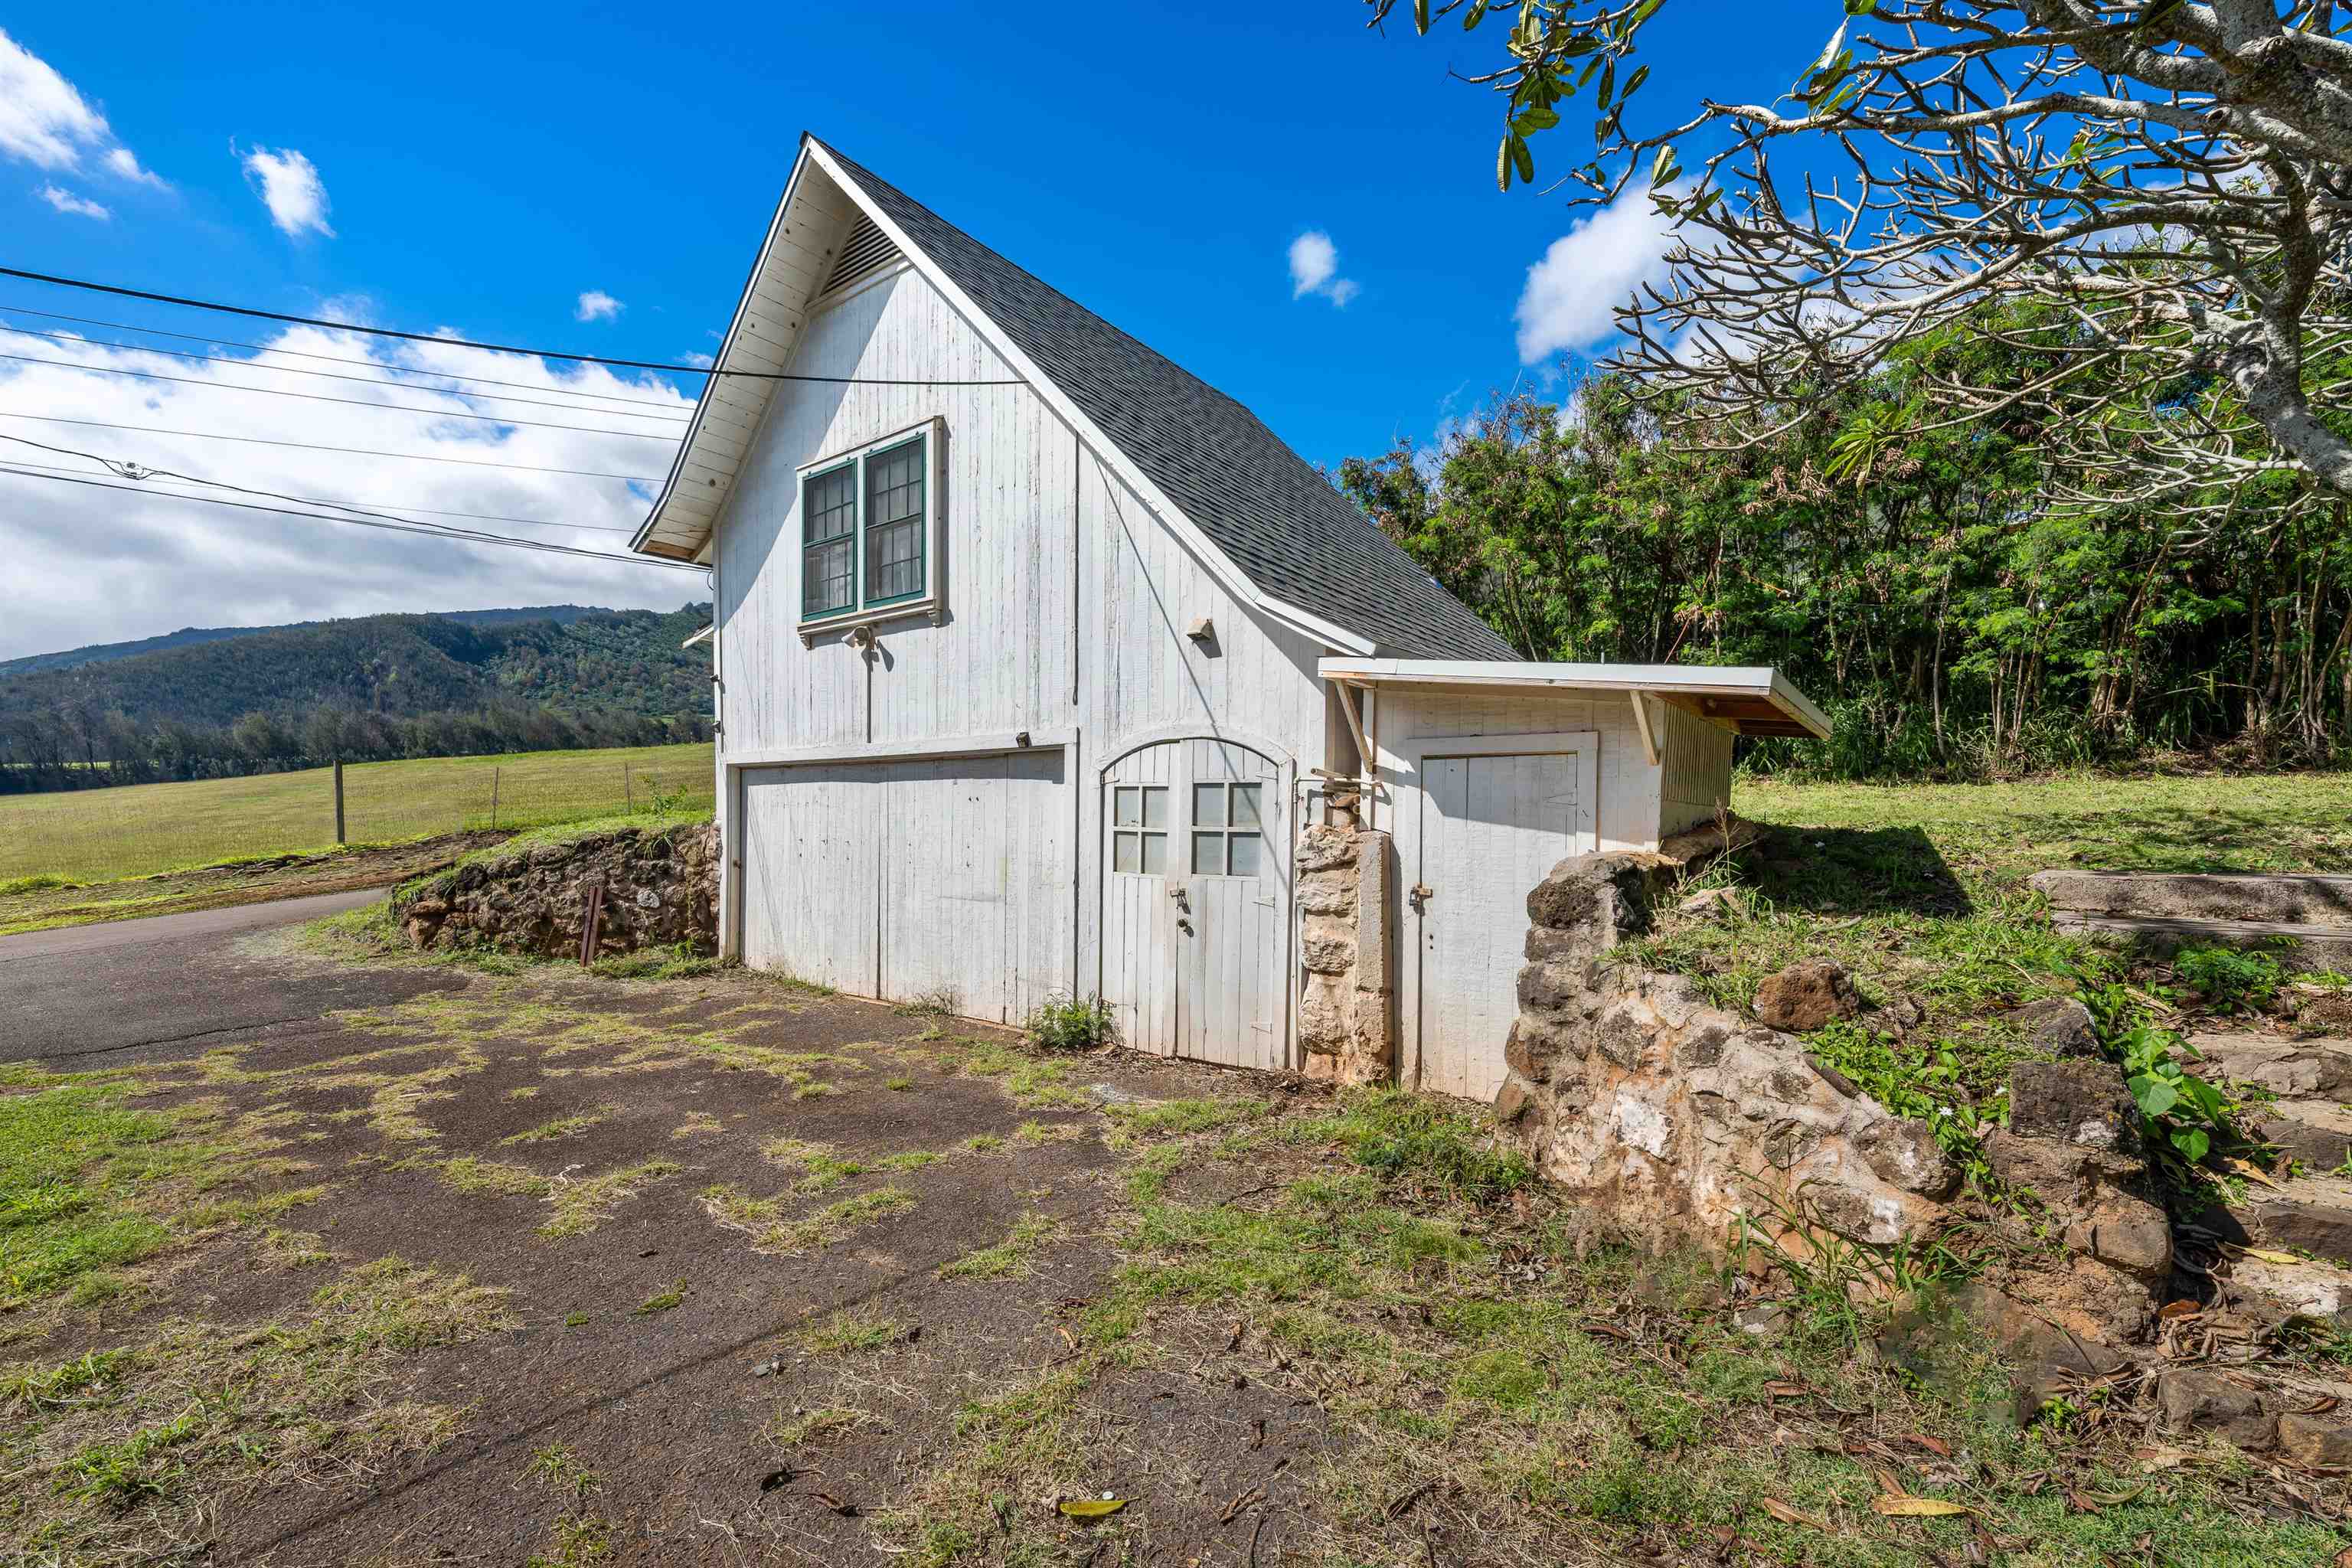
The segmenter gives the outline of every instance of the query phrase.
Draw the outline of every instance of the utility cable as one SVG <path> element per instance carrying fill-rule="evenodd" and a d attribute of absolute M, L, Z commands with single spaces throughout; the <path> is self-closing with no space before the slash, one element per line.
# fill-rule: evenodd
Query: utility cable
<path fill-rule="evenodd" d="M 676 434 L 633 431 L 501 416 L 486 414 L 433 409 L 278 389 L 245 386 L 198 378 L 176 376 L 118 367 L 88 365 L 37 357 L 0 353 L 0 361 L 56 367 L 81 373 L 122 376 L 257 395 L 295 398 L 387 411 L 410 412 L 438 419 L 465 419 L 514 426 L 563 430 L 674 443 L 682 437 Z"/>
<path fill-rule="evenodd" d="M 429 454 L 417 454 L 202 432 L 194 432 L 0 410 L 0 418 L 28 419 L 45 423 L 271 447 L 436 462 L 457 466 L 484 467 L 520 471 L 617 480 L 652 485 L 663 482 L 657 478 L 446 457 Z"/>
<path fill-rule="evenodd" d="M 208 354 L 58 332 L 47 332 L 18 327 L 0 326 L 0 333 L 46 340 L 67 345 L 104 347 L 125 353 L 150 354 L 234 366 L 273 374 L 302 375 L 372 386 L 430 391 L 480 401 L 509 402 L 559 409 L 572 413 L 589 413 L 680 424 L 689 423 L 691 416 L 681 414 L 635 414 L 614 408 L 583 407 L 575 404 L 451 388 L 411 387 L 408 384 L 367 377 L 271 364 L 235 356 Z M 438 372 L 409 372 L 450 380 L 467 380 L 476 378 L 441 375 Z M 195 382 L 201 385 L 234 385 L 226 383 Z M 71 362 L 33 361 L 29 363 L 56 363 Z M 379 368 L 396 370 L 404 367 L 383 365 Z M 343 361 L 336 363 L 376 363 L 361 361 Z M 263 349 L 265 353 L 287 352 Z M 493 382 L 488 384 L 513 384 Z"/>
<path fill-rule="evenodd" d="M 483 384 L 562 393 L 569 396 L 674 409 L 675 402 L 546 387 L 535 383 L 518 383 L 480 376 L 391 364 L 368 359 L 331 355 L 33 309 L 17 305 L 0 304 L 0 312 L 25 315 L 193 342 L 336 363 L 375 367 L 391 374 L 425 375 L 445 380 L 472 381 Z M 137 352 L 173 353 L 176 351 L 142 349 Z M 93 342 L 100 340 L 76 339 L 68 341 Z"/>
<path fill-rule="evenodd" d="M 210 497 L 188 496 L 158 491 L 142 492 L 202 504 L 408 533 L 451 542 L 490 544 L 614 563 L 699 572 L 705 569 L 697 563 L 668 561 L 650 556 L 616 554 L 542 542 L 514 539 L 506 536 L 376 520 L 369 517 L 340 516 Z M 34 472 L 0 462 L 0 474 L 131 493 L 142 493 L 139 484 L 120 484 L 79 477 Z"/>
<path fill-rule="evenodd" d="M 628 535 L 635 533 L 636 528 L 568 522 L 498 514 L 486 514 L 416 506 L 403 502 L 381 502 L 364 503 L 369 508 L 396 507 L 400 511 L 505 523 L 529 527 Z M 64 474 L 79 474 L 83 470 L 19 459 L 16 465 L 20 468 Z M 311 505 L 338 508 L 360 506 L 363 503 L 349 503 L 324 498 L 289 496 L 284 498 Z M 191 483 L 208 483 L 213 481 L 190 479 Z M 156 493 L 178 494 L 182 492 L 160 490 Z M 0 439 L 16 439 L 1 435 Z"/>
<path fill-rule="evenodd" d="M 0 266 L 1 276 L 199 310 L 407 341 L 573 363 L 655 371 L 668 374 L 772 381 L 852 384 L 934 386 L 1012 386 L 1026 384 L 1018 378 L 989 380 L 954 380 L 840 377 L 688 366 L 530 348 L 369 326 L 184 297 Z"/>
<path fill-rule="evenodd" d="M 143 483 L 155 479 L 174 479 L 194 485 L 226 489 L 247 495 L 311 506 L 323 506 L 394 521 L 414 522 L 417 520 L 371 510 L 355 503 L 301 496 L 231 483 L 178 470 L 150 467 L 132 460 L 112 458 L 87 450 L 60 447 L 0 433 L 0 440 L 32 447 L 55 455 L 76 457 L 106 471 L 110 476 Z M 483 514 L 444 513 L 456 516 L 471 516 L 482 521 L 502 521 L 542 527 L 582 528 L 593 531 L 632 533 L 634 529 L 568 524 L 540 520 L 493 517 Z M 24 467 L 52 469 L 52 465 L 26 463 Z M 440 529 L 447 525 L 418 522 L 419 527 Z M 483 530 L 452 530 L 456 532 L 479 534 Z M 406 510 L 433 511 L 428 508 L 403 508 Z M 60 474 L 73 471 L 56 468 Z"/>

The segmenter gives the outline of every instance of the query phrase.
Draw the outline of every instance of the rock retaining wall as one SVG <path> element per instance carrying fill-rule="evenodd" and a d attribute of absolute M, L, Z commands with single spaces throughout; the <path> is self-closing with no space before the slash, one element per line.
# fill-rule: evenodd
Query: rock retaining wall
<path fill-rule="evenodd" d="M 1851 1239 L 1887 1245 L 1933 1231 L 1960 1178 L 1925 1125 L 1898 1118 L 1808 1056 L 1801 1040 L 1710 1005 L 1690 979 L 1607 962 L 1606 950 L 1647 930 L 1656 869 L 1637 856 L 1593 855 L 1564 860 L 1527 898 L 1531 926 L 1518 984 L 1519 1015 L 1506 1047 L 1508 1075 L 1496 1106 L 1539 1172 L 1569 1194 L 1597 1229 L 1652 1245 L 1723 1245 L 1738 1220 L 1778 1240 L 1799 1223 L 1822 1226 Z"/>
<path fill-rule="evenodd" d="M 567 956 L 579 952 L 590 887 L 603 886 L 596 951 L 606 953 L 681 945 L 704 955 L 717 951 L 717 869 L 720 849 L 715 824 L 652 830 L 625 827 L 594 833 L 567 842 L 534 844 L 445 872 L 395 896 L 393 913 L 415 948 L 481 948 L 545 956 Z"/>

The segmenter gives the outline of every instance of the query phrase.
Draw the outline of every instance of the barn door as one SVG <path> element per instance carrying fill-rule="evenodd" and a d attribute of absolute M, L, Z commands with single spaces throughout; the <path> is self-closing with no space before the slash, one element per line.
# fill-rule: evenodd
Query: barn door
<path fill-rule="evenodd" d="M 1239 1066 L 1274 1069 L 1287 1065 L 1286 1017 L 1289 868 L 1286 790 L 1280 767 L 1248 747 L 1201 738 L 1151 745 L 1120 759 L 1106 784 L 1105 996 L 1118 1007 L 1127 1040 L 1139 1048 Z"/>

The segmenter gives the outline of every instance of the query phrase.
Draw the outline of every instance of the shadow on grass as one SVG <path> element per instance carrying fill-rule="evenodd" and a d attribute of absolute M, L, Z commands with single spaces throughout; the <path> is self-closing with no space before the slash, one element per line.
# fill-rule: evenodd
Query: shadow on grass
<path fill-rule="evenodd" d="M 1759 893 L 1782 910 L 1824 915 L 1874 916 L 1898 912 L 1941 918 L 1961 918 L 1974 913 L 1973 902 L 1931 838 L 1919 827 L 1809 828 L 1778 826 L 1739 853 L 1737 865 Z"/>

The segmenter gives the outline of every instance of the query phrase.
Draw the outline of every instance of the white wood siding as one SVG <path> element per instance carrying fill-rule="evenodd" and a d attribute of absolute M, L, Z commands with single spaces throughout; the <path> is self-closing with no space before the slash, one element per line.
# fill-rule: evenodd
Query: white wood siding
<path fill-rule="evenodd" d="M 1719 809 L 1729 809 L 1735 734 L 1672 705 L 1653 701 L 1651 710 L 1654 731 L 1663 750 L 1660 835 L 1664 837 L 1714 822 Z"/>
<path fill-rule="evenodd" d="M 986 733 L 1073 736 L 1052 805 L 1037 808 L 1067 823 L 1066 856 L 1040 863 L 1066 909 L 1053 936 L 1076 957 L 1056 969 L 1065 988 L 1148 1008 L 1153 998 L 1102 970 L 1104 768 L 1155 740 L 1226 740 L 1251 747 L 1294 778 L 1325 761 L 1327 695 L 1316 669 L 1324 647 L 1244 604 L 1028 387 L 887 386 L 793 384 L 776 393 L 718 524 L 716 610 L 726 657 L 721 768 L 792 755 L 803 760 Z M 837 631 L 801 643 L 800 469 L 935 416 L 945 427 L 944 625 L 918 617 L 882 623 L 871 654 L 850 648 Z M 927 381 L 1000 380 L 1013 374 L 985 341 L 916 270 L 901 269 L 846 292 L 804 323 L 790 368 L 803 374 Z M 742 814 L 745 959 L 793 969 L 793 943 L 810 936 L 760 883 L 782 874 L 752 864 L 752 847 L 783 830 L 774 809 L 754 812 L 747 791 Z M 1283 802 L 1282 900 L 1270 931 L 1249 939 L 1276 944 L 1288 976 L 1288 836 L 1298 816 L 1293 797 Z M 1291 988 L 1284 983 L 1272 1028 L 1272 1060 L 1289 1061 Z M 881 960 L 885 994 L 915 995 L 916 972 Z M 1024 930 L 1046 931 L 1043 884 L 1031 889 Z M 1205 643 L 1184 635 L 1202 616 L 1215 628 Z M 960 773 L 952 758 L 935 770 L 940 789 Z M 900 918 L 912 919 L 921 892 L 908 888 Z M 789 896 L 806 900 L 826 889 L 802 886 Z"/>
<path fill-rule="evenodd" d="M 1392 795 L 1398 785 L 1401 759 L 1433 739 L 1590 731 L 1598 734 L 1597 797 L 1593 805 L 1593 828 L 1598 850 L 1654 849 L 1659 837 L 1659 771 L 1648 765 L 1627 695 L 1618 693 L 1575 696 L 1540 692 L 1515 695 L 1441 689 L 1391 687 L 1379 689 L 1366 722 L 1376 749 L 1381 753 L 1382 779 Z M 1391 800 L 1377 806 L 1375 826 L 1391 826 L 1384 814 L 1417 812 L 1419 804 Z M 1654 722 L 1662 705 L 1652 704 Z M 1524 897 L 1524 887 L 1510 896 Z"/>

